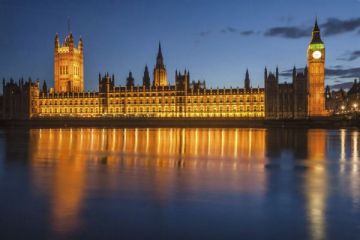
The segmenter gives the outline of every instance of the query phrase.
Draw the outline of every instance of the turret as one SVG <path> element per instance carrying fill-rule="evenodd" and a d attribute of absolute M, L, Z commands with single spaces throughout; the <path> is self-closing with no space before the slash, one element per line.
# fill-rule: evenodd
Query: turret
<path fill-rule="evenodd" d="M 264 75 L 264 81 L 266 81 L 268 76 L 267 66 L 266 68 L 265 66 Z"/>
<path fill-rule="evenodd" d="M 292 73 L 292 77 L 293 83 L 295 81 L 297 72 L 295 65 L 294 65 Z"/>
<path fill-rule="evenodd" d="M 326 85 L 325 90 L 325 95 L 328 99 L 329 98 L 331 93 L 330 86 L 328 85 Z"/>
<path fill-rule="evenodd" d="M 58 33 L 56 33 L 55 40 L 55 49 L 56 53 L 57 51 L 60 46 L 60 42 Z"/>
<path fill-rule="evenodd" d="M 150 76 L 147 64 L 145 67 L 143 78 L 143 86 L 148 87 L 150 87 Z"/>
<path fill-rule="evenodd" d="M 78 43 L 78 49 L 81 51 L 79 52 L 83 52 L 83 45 L 84 47 L 83 42 L 81 35 Z"/>
<path fill-rule="evenodd" d="M 71 52 L 74 48 L 74 39 L 72 33 L 70 33 L 67 38 L 67 44 Z"/>
<path fill-rule="evenodd" d="M 132 75 L 132 73 L 130 70 L 128 78 L 126 80 L 126 86 L 129 87 L 134 87 L 134 79 Z"/>
<path fill-rule="evenodd" d="M 46 81 L 44 80 L 42 88 L 42 92 L 44 93 L 48 93 L 46 92 L 48 91 Z"/>
<path fill-rule="evenodd" d="M 245 79 L 244 82 L 244 88 L 247 90 L 251 89 L 250 88 L 250 81 L 249 72 L 247 68 L 246 73 Z"/>

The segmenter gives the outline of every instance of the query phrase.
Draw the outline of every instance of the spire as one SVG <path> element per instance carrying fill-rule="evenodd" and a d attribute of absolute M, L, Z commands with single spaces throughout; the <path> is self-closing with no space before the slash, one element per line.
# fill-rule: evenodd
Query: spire
<path fill-rule="evenodd" d="M 162 52 L 161 43 L 159 42 L 158 52 L 157 57 L 157 66 L 162 66 L 164 65 L 163 61 L 163 57 Z"/>
<path fill-rule="evenodd" d="M 296 66 L 294 65 L 292 73 L 293 81 L 294 82 L 295 82 L 297 71 Z"/>
<path fill-rule="evenodd" d="M 161 43 L 162 42 L 159 42 L 158 53 L 158 58 L 163 58 L 162 54 Z"/>
<path fill-rule="evenodd" d="M 132 73 L 130 70 L 129 75 L 126 81 L 126 86 L 129 87 L 134 87 L 134 79 L 132 75 Z"/>
<path fill-rule="evenodd" d="M 277 65 L 276 70 L 276 79 L 278 83 L 279 80 L 279 69 Z"/>
<path fill-rule="evenodd" d="M 145 67 L 143 78 L 143 86 L 148 87 L 150 87 L 150 76 L 147 64 Z"/>
<path fill-rule="evenodd" d="M 314 27 L 313 30 L 313 32 L 320 32 L 320 27 L 319 29 L 317 17 L 316 15 Z"/>
<path fill-rule="evenodd" d="M 244 86 L 246 90 L 250 89 L 250 81 L 249 72 L 247 68 L 246 72 L 245 81 L 244 82 Z"/>
<path fill-rule="evenodd" d="M 59 48 L 60 46 L 60 42 L 58 33 L 56 33 L 55 40 L 55 48 Z"/>
<path fill-rule="evenodd" d="M 80 36 L 78 44 L 78 48 L 81 50 L 83 50 L 83 41 L 82 36 Z"/>
<path fill-rule="evenodd" d="M 316 16 L 315 22 L 312 33 L 312 38 L 311 43 L 315 43 L 316 44 L 320 43 L 323 44 L 323 43 L 321 39 L 320 29 L 318 23 L 317 17 Z"/>
<path fill-rule="evenodd" d="M 268 77 L 268 73 L 267 68 L 265 65 L 264 76 L 264 80 L 266 81 Z"/>
<path fill-rule="evenodd" d="M 47 87 L 46 80 L 44 80 L 42 88 L 42 92 L 45 93 L 47 93 L 48 89 L 47 91 Z"/>

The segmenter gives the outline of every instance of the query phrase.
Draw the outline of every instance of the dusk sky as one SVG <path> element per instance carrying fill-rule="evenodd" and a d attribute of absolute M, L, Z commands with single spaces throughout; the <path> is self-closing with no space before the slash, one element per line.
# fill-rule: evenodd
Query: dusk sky
<path fill-rule="evenodd" d="M 97 73 L 114 72 L 117 86 L 124 83 L 129 71 L 133 72 L 136 85 L 141 84 L 145 63 L 152 70 L 155 64 L 158 42 L 161 41 L 169 80 L 173 83 L 175 69 L 190 69 L 191 80 L 206 80 L 208 87 L 227 86 L 242 87 L 246 69 L 249 69 L 253 87 L 263 86 L 263 72 L 266 65 L 271 72 L 278 65 L 283 74 L 281 81 L 288 80 L 285 73 L 295 65 L 300 68 L 305 67 L 307 46 L 310 40 L 315 17 L 318 16 L 323 39 L 326 45 L 326 64 L 327 72 L 325 84 L 334 84 L 353 80 L 360 75 L 360 0 L 305 0 L 301 1 L 283 0 L 251 0 L 245 1 L 221 0 L 124 0 L 120 1 L 112 0 L 56 0 L 0 0 L 0 27 L 1 31 L 0 46 L 1 53 L 0 64 L 0 76 L 7 79 L 23 77 L 44 80 L 52 87 L 53 81 L 53 56 L 55 35 L 58 31 L 62 42 L 67 32 L 67 18 L 71 17 L 71 29 L 77 42 L 81 34 L 84 40 L 85 82 L 86 90 L 97 90 Z"/>

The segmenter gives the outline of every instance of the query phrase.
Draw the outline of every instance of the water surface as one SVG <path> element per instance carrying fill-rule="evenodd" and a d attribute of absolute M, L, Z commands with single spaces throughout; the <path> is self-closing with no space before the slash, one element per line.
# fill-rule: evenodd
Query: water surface
<path fill-rule="evenodd" d="M 1 130 L 0 135 L 0 239 L 53 239 L 356 239 L 360 236 L 360 200 L 359 131 L 350 129 L 331 130 L 311 129 L 182 129 L 178 128 L 160 129 L 127 129 L 65 128 L 61 129 L 23 129 Z"/>

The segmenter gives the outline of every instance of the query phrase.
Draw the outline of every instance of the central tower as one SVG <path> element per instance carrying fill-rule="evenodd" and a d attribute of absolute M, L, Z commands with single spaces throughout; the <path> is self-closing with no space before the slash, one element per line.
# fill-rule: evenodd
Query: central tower
<path fill-rule="evenodd" d="M 326 115 L 325 106 L 325 94 L 324 96 L 325 89 L 324 85 L 325 75 L 325 45 L 321 39 L 320 30 L 316 19 L 312 34 L 312 39 L 309 45 L 307 53 L 308 69 L 308 117 L 322 116 Z"/>
<path fill-rule="evenodd" d="M 153 85 L 156 86 L 168 86 L 168 83 L 166 69 L 164 63 L 161 46 L 160 42 L 159 45 L 159 46 L 157 58 L 156 65 L 154 69 L 154 80 Z"/>
<path fill-rule="evenodd" d="M 74 40 L 73 36 L 71 32 L 65 38 L 64 44 L 61 44 L 57 33 L 55 39 L 54 62 L 54 89 L 56 93 L 69 92 L 84 92 L 84 80 L 83 57 L 83 42 L 81 37 L 79 41 L 77 48 L 74 44 Z"/>

